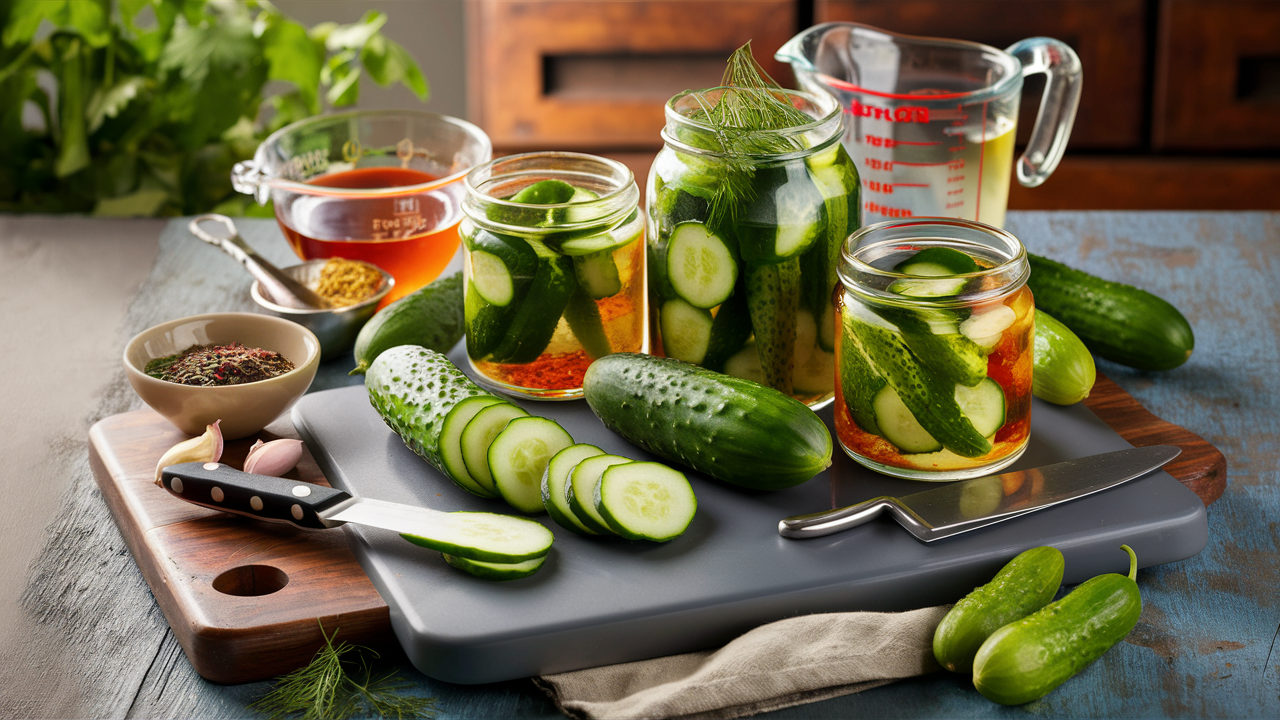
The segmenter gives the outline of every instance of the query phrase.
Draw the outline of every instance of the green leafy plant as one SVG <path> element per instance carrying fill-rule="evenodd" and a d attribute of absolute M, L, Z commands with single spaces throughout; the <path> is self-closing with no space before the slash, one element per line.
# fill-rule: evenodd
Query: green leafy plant
<path fill-rule="evenodd" d="M 194 0 L 0 0 L 0 212 L 90 212 L 101 215 L 181 215 L 213 210 L 233 215 L 257 209 L 248 197 L 234 194 L 228 177 L 233 163 L 248 158 L 265 135 L 297 119 L 356 103 L 364 75 L 381 85 L 402 83 L 425 101 L 428 84 L 409 52 L 380 33 L 388 17 L 372 10 L 354 24 L 322 23 L 308 29 L 286 17 L 266 0 L 242 2 Z"/>
<path fill-rule="evenodd" d="M 267 695 L 248 707 L 265 715 L 271 720 L 299 717 L 305 720 L 342 720 L 356 716 L 364 717 L 429 718 L 435 715 L 435 700 L 402 693 L 411 685 L 393 672 L 375 676 L 366 659 L 360 657 L 359 670 L 355 670 L 355 660 L 343 657 L 363 650 L 377 657 L 377 652 L 341 641 L 336 647 L 332 642 L 338 631 L 328 636 L 320 626 L 325 643 L 308 665 L 282 677 Z"/>

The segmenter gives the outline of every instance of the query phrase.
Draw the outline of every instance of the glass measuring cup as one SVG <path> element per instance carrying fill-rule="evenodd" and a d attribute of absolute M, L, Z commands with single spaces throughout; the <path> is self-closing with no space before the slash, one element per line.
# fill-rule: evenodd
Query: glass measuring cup
<path fill-rule="evenodd" d="M 396 279 L 394 290 L 382 301 L 382 306 L 434 280 L 451 260 L 459 245 L 458 224 L 462 217 L 462 178 L 470 169 L 491 159 L 492 145 L 483 131 L 468 122 L 435 113 L 407 111 L 359 111 L 319 116 L 293 123 L 272 134 L 259 146 L 252 160 L 236 164 L 231 175 L 234 188 L 263 204 L 272 199 L 277 220 L 295 253 L 304 260 L 339 257 L 367 262 L 386 270 Z"/>
<path fill-rule="evenodd" d="M 801 88 L 811 92 L 820 90 L 835 96 L 849 117 L 843 141 L 862 175 L 864 222 L 923 216 L 955 217 L 1003 226 L 1007 204 L 1020 95 L 1024 76 L 1043 72 L 1047 79 L 1037 119 L 1025 151 L 1017 163 L 1017 176 L 1022 185 L 1034 188 L 1045 181 L 1061 161 L 1077 109 L 1082 82 L 1081 63 L 1068 44 L 1041 36 L 1020 41 L 1004 51 L 974 42 L 901 35 L 854 23 L 832 22 L 811 27 L 784 44 L 774 57 L 791 64 Z"/>

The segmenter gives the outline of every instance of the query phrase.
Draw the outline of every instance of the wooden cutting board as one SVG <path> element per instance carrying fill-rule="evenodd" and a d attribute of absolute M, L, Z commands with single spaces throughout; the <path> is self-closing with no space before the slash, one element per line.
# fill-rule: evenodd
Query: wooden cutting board
<path fill-rule="evenodd" d="M 108 417 L 94 425 L 89 435 L 91 463 L 102 494 L 156 599 L 195 670 L 209 681 L 229 683 L 256 681 L 286 673 L 308 662 L 323 642 L 321 628 L 345 641 L 377 648 L 396 641 L 390 630 L 389 610 L 353 556 L 341 531 L 307 531 L 220 513 L 177 500 L 154 484 L 155 463 L 165 450 L 187 437 L 154 412 L 147 409 Z M 1226 487 L 1226 461 L 1221 452 L 1197 435 L 1155 417 L 1109 379 L 1100 375 L 1086 406 L 1134 446 L 1174 444 L 1184 452 L 1164 470 L 1200 496 L 1206 506 L 1218 499 Z M 308 452 L 290 478 L 328 484 Z M 253 438 L 228 443 L 222 461 L 240 468 Z M 286 417 L 260 435 L 266 441 L 291 432 Z"/>

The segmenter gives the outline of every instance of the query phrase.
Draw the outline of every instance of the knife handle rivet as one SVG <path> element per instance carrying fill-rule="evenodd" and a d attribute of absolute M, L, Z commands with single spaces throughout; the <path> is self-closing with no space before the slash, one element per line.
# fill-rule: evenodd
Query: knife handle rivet
<path fill-rule="evenodd" d="M 204 463 L 203 468 L 207 471 L 214 471 L 219 468 L 219 464 L 215 462 Z"/>
<path fill-rule="evenodd" d="M 296 504 L 291 507 L 291 513 L 295 520 L 302 520 L 304 512 L 301 506 Z"/>
<path fill-rule="evenodd" d="M 264 506 L 262 499 L 258 496 L 255 495 L 250 498 L 250 504 L 251 508 L 255 511 L 261 511 Z"/>
<path fill-rule="evenodd" d="M 300 498 L 309 496 L 311 493 L 311 489 L 304 485 L 297 485 L 292 488 L 292 494 L 295 496 Z"/>
<path fill-rule="evenodd" d="M 212 499 L 216 502 L 222 502 L 225 496 L 223 490 L 219 487 L 214 486 L 211 490 L 211 495 Z"/>
<path fill-rule="evenodd" d="M 183 484 L 181 479 L 174 476 L 171 480 L 171 487 L 173 492 L 179 494 L 183 493 Z"/>

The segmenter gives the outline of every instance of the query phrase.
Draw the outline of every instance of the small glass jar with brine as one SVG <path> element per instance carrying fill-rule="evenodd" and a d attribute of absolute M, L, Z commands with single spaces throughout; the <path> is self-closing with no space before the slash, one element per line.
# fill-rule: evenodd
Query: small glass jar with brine
<path fill-rule="evenodd" d="M 461 233 L 464 249 L 466 342 L 469 360 L 483 382 L 501 390 L 539 399 L 570 399 L 582 396 L 582 378 L 593 359 L 615 352 L 644 352 L 647 348 L 644 318 L 644 218 L 638 213 L 639 191 L 630 170 L 616 161 L 580 153 L 540 152 L 505 157 L 477 167 L 466 176 Z"/>
<path fill-rule="evenodd" d="M 851 458 L 880 473 L 919 480 L 941 481 L 965 479 L 992 473 L 1012 463 L 1023 453 L 1029 440 L 1034 336 L 1034 302 L 1026 283 L 1030 273 L 1026 252 L 1019 240 L 1008 232 L 974 221 L 931 218 L 873 224 L 851 235 L 844 246 L 839 272 L 843 290 L 837 296 L 839 332 L 835 418 L 838 441 Z"/>

